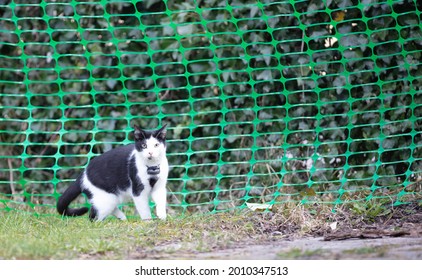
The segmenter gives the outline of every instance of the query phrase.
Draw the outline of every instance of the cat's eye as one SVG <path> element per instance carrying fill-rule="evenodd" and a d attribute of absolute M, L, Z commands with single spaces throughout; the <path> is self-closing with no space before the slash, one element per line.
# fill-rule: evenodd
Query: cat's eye
<path fill-rule="evenodd" d="M 159 145 L 159 143 L 157 143 L 153 146 L 156 147 L 160 146 Z"/>
<path fill-rule="evenodd" d="M 146 150 L 147 146 L 146 144 L 142 144 L 141 146 L 144 150 L 145 148 Z"/>

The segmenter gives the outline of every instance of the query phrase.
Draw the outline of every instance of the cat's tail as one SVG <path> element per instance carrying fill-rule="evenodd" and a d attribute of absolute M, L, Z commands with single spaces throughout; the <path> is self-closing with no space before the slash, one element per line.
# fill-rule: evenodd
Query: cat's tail
<path fill-rule="evenodd" d="M 68 207 L 72 201 L 76 199 L 82 192 L 82 191 L 79 184 L 79 180 L 76 180 L 76 182 L 72 183 L 59 198 L 57 204 L 57 209 L 60 215 L 69 216 L 79 216 L 83 215 L 89 211 L 89 208 L 85 207 L 79 208 L 75 208 L 73 209 Z"/>

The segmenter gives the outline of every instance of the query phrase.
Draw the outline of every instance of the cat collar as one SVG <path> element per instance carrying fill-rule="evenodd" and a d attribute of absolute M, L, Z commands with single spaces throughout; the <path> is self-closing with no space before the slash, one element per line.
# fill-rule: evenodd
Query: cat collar
<path fill-rule="evenodd" d="M 152 175 L 158 175 L 160 172 L 160 166 L 158 165 L 156 166 L 147 166 L 147 174 Z"/>

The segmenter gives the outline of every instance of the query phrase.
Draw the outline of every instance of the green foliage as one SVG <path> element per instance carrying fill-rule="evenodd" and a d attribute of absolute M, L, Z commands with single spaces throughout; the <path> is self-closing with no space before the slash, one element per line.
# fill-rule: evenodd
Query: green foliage
<path fill-rule="evenodd" d="M 91 157 L 117 145 L 129 143 L 133 124 L 153 129 L 163 123 L 169 124 L 169 145 L 171 205 L 181 207 L 183 211 L 216 211 L 244 205 L 246 201 L 268 201 L 272 203 L 325 199 L 332 201 L 365 186 L 373 198 L 400 193 L 409 181 L 419 180 L 421 160 L 421 121 L 422 33 L 420 25 L 421 7 L 416 1 L 254 1 L 250 0 L 168 1 L 153 0 L 143 1 L 74 2 L 64 1 L 4 1 L 0 2 L 0 149 L 0 194 L 31 205 L 52 205 L 58 195 L 87 163 Z M 8 202 L 3 202 L 0 208 L 9 209 Z"/>
<path fill-rule="evenodd" d="M 378 200 L 380 201 L 369 201 L 366 203 L 353 203 L 351 206 L 351 212 L 356 215 L 361 216 L 363 220 L 368 220 L 366 221 L 374 222 L 378 216 L 379 217 L 380 217 L 388 215 L 392 213 L 392 210 L 391 205 L 382 202 L 382 200 Z"/>

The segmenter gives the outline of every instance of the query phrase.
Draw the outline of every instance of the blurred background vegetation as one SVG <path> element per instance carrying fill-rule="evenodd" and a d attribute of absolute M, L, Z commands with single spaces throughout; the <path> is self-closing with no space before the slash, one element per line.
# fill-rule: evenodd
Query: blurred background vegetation
<path fill-rule="evenodd" d="M 37 211 L 53 207 L 58 196 L 86 165 L 90 158 L 116 146 L 131 143 L 133 123 L 152 130 L 166 122 L 169 126 L 168 156 L 171 166 L 169 182 L 169 201 L 173 209 L 187 211 L 218 211 L 243 206 L 248 202 L 275 204 L 290 201 L 339 203 L 381 198 L 400 204 L 422 193 L 419 182 L 422 162 L 422 57 L 421 3 L 417 1 L 337 0 L 324 1 L 182 0 L 111 1 L 29 0 L 0 0 L 0 210 L 26 206 Z"/>

